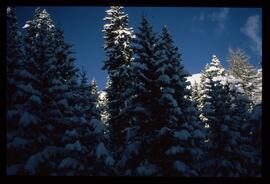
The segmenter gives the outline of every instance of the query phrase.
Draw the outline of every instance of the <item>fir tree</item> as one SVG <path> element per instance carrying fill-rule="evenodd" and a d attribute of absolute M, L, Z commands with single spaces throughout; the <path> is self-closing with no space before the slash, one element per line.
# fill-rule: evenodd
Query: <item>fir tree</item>
<path fill-rule="evenodd" d="M 139 28 L 140 32 L 137 34 L 136 47 L 136 60 L 134 61 L 133 68 L 135 79 L 132 88 L 130 88 L 130 95 L 126 103 L 126 108 L 124 112 L 129 117 L 130 127 L 126 129 L 126 145 L 124 153 L 120 161 L 120 166 L 123 166 L 123 174 L 128 175 L 183 176 L 193 176 L 198 174 L 193 167 L 196 159 L 201 155 L 202 151 L 200 148 L 196 148 L 197 138 L 201 139 L 203 132 L 201 132 L 199 122 L 193 118 L 195 110 L 187 99 L 188 91 L 183 90 L 179 95 L 180 90 L 185 89 L 187 84 L 186 79 L 187 74 L 180 62 L 180 57 L 168 31 L 166 27 L 164 27 L 161 38 L 158 40 L 153 32 L 151 27 L 144 16 L 141 25 Z M 175 99 L 180 98 L 187 100 L 179 104 Z M 184 118 L 182 111 L 188 113 L 188 117 Z M 166 159 L 160 160 L 161 157 Z"/>
<path fill-rule="evenodd" d="M 7 101 L 7 106 L 11 108 L 13 107 L 15 102 L 11 101 L 15 101 L 14 94 L 15 94 L 17 90 L 17 86 L 21 79 L 20 73 L 23 67 L 23 59 L 24 59 L 20 37 L 20 33 L 18 30 L 18 26 L 16 14 L 16 11 L 14 7 L 8 7 L 7 10 L 6 30 L 7 34 L 7 53 L 6 57 L 7 75 L 7 91 L 6 95 Z"/>
<path fill-rule="evenodd" d="M 23 68 L 25 64 L 25 59 L 23 51 L 21 46 L 20 36 L 18 31 L 17 22 L 16 11 L 14 7 L 7 7 L 7 18 L 6 22 L 7 28 L 7 56 L 6 54 L 7 84 L 6 82 L 7 90 L 6 96 L 7 112 L 6 116 L 7 124 L 7 174 L 10 175 L 18 174 L 23 172 L 23 165 L 28 153 L 28 150 L 33 144 L 30 136 L 29 138 L 24 130 L 24 126 L 31 124 L 37 123 L 38 121 L 33 111 L 29 107 L 36 108 L 38 104 L 38 100 L 34 104 L 35 99 L 39 99 L 33 94 L 37 93 L 35 92 L 30 84 L 27 84 L 27 79 L 32 79 L 32 75 L 28 71 Z M 29 102 L 28 109 L 24 104 L 29 98 Z"/>
<path fill-rule="evenodd" d="M 35 12 L 34 19 L 31 21 L 27 21 L 24 27 L 25 31 L 24 41 L 25 45 L 25 50 L 27 57 L 26 69 L 34 76 L 34 80 L 28 81 L 28 84 L 32 84 L 33 87 L 40 92 L 36 99 L 38 99 L 39 105 L 35 110 L 38 118 L 40 119 L 39 123 L 33 132 L 36 132 L 32 138 L 35 145 L 26 161 L 24 168 L 27 174 L 47 175 L 55 173 L 57 169 L 58 161 L 57 159 L 52 159 L 57 156 L 63 154 L 64 150 L 60 145 L 61 141 L 60 140 L 63 133 L 63 124 L 65 115 L 64 111 L 68 111 L 70 110 L 67 104 L 66 97 L 63 93 L 68 93 L 68 86 L 66 85 L 61 77 L 60 71 L 64 71 L 58 66 L 62 64 L 58 55 L 61 45 L 56 41 L 62 37 L 55 39 L 57 34 L 55 27 L 49 14 L 44 10 L 37 8 Z"/>
<path fill-rule="evenodd" d="M 114 161 L 107 149 L 104 137 L 105 126 L 101 123 L 100 119 L 100 115 L 98 110 L 96 106 L 96 100 L 92 92 L 92 86 L 88 81 L 86 72 L 83 70 L 81 74 L 81 80 L 79 85 L 76 91 L 76 105 L 74 106 L 74 110 L 76 121 L 71 122 L 63 137 L 63 141 L 65 142 L 65 156 L 60 163 L 58 167 L 60 172 L 65 175 L 90 175 L 94 176 L 101 175 L 105 175 L 109 173 L 109 167 L 114 163 Z"/>
<path fill-rule="evenodd" d="M 159 141 L 164 143 L 163 153 L 161 152 L 162 157 L 167 158 L 159 164 L 162 165 L 164 176 L 196 176 L 198 174 L 194 166 L 202 154 L 200 146 L 204 137 L 203 127 L 200 121 L 196 117 L 196 110 L 191 100 L 190 102 L 191 91 L 187 89 L 188 83 L 186 78 L 189 74 L 185 70 L 181 62 L 181 58 L 177 48 L 174 44 L 170 34 L 166 26 L 164 26 L 161 35 L 159 48 L 161 52 L 160 58 L 157 63 L 156 73 L 157 77 L 157 83 L 159 86 L 161 94 L 159 98 L 160 102 L 159 111 L 157 121 L 161 122 L 160 130 L 167 128 L 167 132 L 160 137 L 156 138 L 161 140 Z M 161 144 L 157 144 L 157 149 L 163 150 Z M 178 158 L 184 158 L 182 159 L 176 159 Z"/>
<path fill-rule="evenodd" d="M 155 63 L 158 59 L 157 38 L 146 18 L 143 16 L 139 29 L 139 31 L 136 35 L 135 46 L 134 50 L 136 51 L 135 59 L 131 66 L 133 73 L 133 83 L 130 84 L 124 95 L 126 96 L 125 107 L 122 113 L 128 121 L 129 125 L 124 131 L 125 133 L 125 143 L 124 150 L 118 164 L 121 174 L 126 175 L 158 175 L 160 169 L 151 159 L 150 153 L 152 150 L 150 149 L 155 138 L 155 120 L 153 115 L 158 105 L 158 101 L 157 96 L 159 89 L 155 82 L 156 78 L 155 73 Z"/>
<path fill-rule="evenodd" d="M 132 80 L 130 77 L 130 66 L 132 59 L 133 51 L 131 47 L 131 43 L 133 36 L 133 30 L 128 25 L 128 15 L 123 12 L 123 7 L 112 6 L 109 10 L 106 11 L 107 15 L 104 19 L 106 23 L 105 23 L 103 31 L 104 33 L 104 47 L 106 54 L 106 58 L 105 63 L 103 69 L 107 70 L 110 78 L 111 84 L 110 88 L 107 90 L 108 104 L 108 110 L 109 116 L 108 123 L 110 127 L 111 135 L 111 139 L 113 146 L 115 152 L 121 151 L 121 146 L 123 142 L 123 131 L 127 126 L 126 121 L 122 120 L 122 119 L 119 115 L 123 109 L 124 105 L 124 99 L 121 94 L 127 89 L 128 83 Z"/>
<path fill-rule="evenodd" d="M 247 138 L 243 133 L 241 127 L 247 124 L 249 100 L 243 93 L 242 83 L 233 78 L 226 76 L 224 70 L 216 56 L 213 56 L 212 61 L 209 66 L 207 65 L 201 79 L 202 80 L 201 87 L 202 95 L 200 99 L 201 114 L 200 116 L 203 122 L 207 123 L 209 126 L 209 135 L 208 150 L 206 160 L 201 164 L 204 169 L 202 173 L 205 176 L 229 177 L 246 176 L 248 172 L 247 160 L 251 158 L 248 152 L 252 148 L 245 142 Z"/>

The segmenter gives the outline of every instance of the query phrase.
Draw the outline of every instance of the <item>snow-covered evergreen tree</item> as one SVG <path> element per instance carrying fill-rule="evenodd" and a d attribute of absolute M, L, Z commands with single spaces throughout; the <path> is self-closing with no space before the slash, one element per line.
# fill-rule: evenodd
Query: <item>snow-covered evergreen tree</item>
<path fill-rule="evenodd" d="M 197 175 L 197 172 L 192 168 L 195 160 L 203 151 L 195 147 L 197 138 L 200 139 L 203 132 L 199 131 L 201 127 L 191 114 L 195 112 L 194 108 L 188 100 L 186 91 L 180 91 L 186 88 L 187 83 L 185 78 L 187 74 L 180 62 L 180 56 L 176 48 L 166 27 L 164 27 L 161 38 L 158 41 L 148 21 L 143 17 L 137 38 L 135 51 L 137 56 L 132 66 L 135 79 L 129 94 L 124 113 L 129 117 L 130 126 L 126 130 L 126 135 L 125 150 L 119 163 L 121 169 L 124 175 L 139 175 L 172 176 L 188 176 Z M 181 98 L 186 100 L 179 105 L 177 99 Z M 187 118 L 182 113 L 183 111 L 187 113 Z"/>
<path fill-rule="evenodd" d="M 213 55 L 211 63 L 206 65 L 203 73 L 201 77 L 201 97 L 199 101 L 199 110 L 201 111 L 200 118 L 204 123 L 210 125 L 208 124 L 214 123 L 217 118 L 217 114 L 214 112 L 220 110 L 221 115 L 224 115 L 221 113 L 225 110 L 224 107 L 219 106 L 215 104 L 213 103 L 219 103 L 224 106 L 225 105 L 224 96 L 226 94 L 223 88 L 222 80 L 223 81 L 225 76 L 225 72 L 224 68 L 220 65 L 220 61 L 218 59 L 215 55 Z M 219 95 L 220 92 L 223 96 Z M 217 106 L 217 110 L 216 107 Z"/>
<path fill-rule="evenodd" d="M 160 104 L 157 121 L 162 122 L 160 129 L 168 128 L 168 131 L 160 137 L 156 137 L 162 142 L 167 143 L 163 149 L 164 153 L 160 152 L 165 161 L 160 163 L 163 169 L 163 174 L 166 176 L 196 176 L 198 174 L 194 166 L 202 154 L 202 151 L 200 147 L 203 142 L 204 137 L 205 137 L 202 124 L 196 117 L 196 113 L 195 104 L 190 100 L 191 96 L 191 91 L 186 87 L 190 84 L 188 83 L 186 77 L 190 74 L 185 71 L 184 67 L 181 62 L 181 58 L 177 48 L 175 47 L 171 36 L 166 26 L 164 26 L 162 32 L 159 44 L 159 49 L 161 52 L 160 57 L 157 63 L 156 68 L 157 83 L 160 89 L 159 105 Z M 162 150 L 161 145 L 157 143 L 157 149 Z M 182 167 L 178 167 L 179 163 Z"/>
<path fill-rule="evenodd" d="M 252 99 L 254 89 L 256 88 L 254 84 L 254 79 L 255 81 L 257 77 L 256 76 L 257 72 L 255 68 L 250 64 L 249 59 L 250 59 L 243 50 L 238 48 L 239 49 L 232 50 L 231 48 L 229 51 L 229 55 L 228 59 L 229 67 L 228 72 L 229 70 L 229 74 L 233 75 L 235 78 L 240 79 L 244 81 L 244 85 L 243 87 L 245 92 L 248 96 L 248 97 Z"/>
<path fill-rule="evenodd" d="M 154 112 L 158 105 L 157 93 L 159 89 L 155 83 L 155 63 L 158 59 L 157 40 L 156 36 L 147 20 L 143 16 L 139 29 L 139 31 L 136 35 L 136 42 L 135 49 L 136 53 L 134 62 L 132 63 L 133 81 L 125 92 L 126 99 L 125 104 L 125 108 L 121 113 L 126 116 L 129 126 L 124 130 L 125 136 L 124 150 L 119 161 L 118 166 L 122 175 L 156 175 L 160 173 L 160 169 L 151 159 L 150 153 L 152 144 L 155 139 L 155 120 L 153 116 Z"/>
<path fill-rule="evenodd" d="M 51 159 L 64 152 L 60 144 L 60 140 L 63 133 L 63 124 L 65 115 L 64 111 L 68 111 L 70 110 L 67 104 L 65 93 L 68 93 L 68 87 L 65 83 L 61 75 L 61 71 L 63 72 L 62 64 L 63 64 L 64 57 L 58 57 L 61 49 L 62 49 L 57 39 L 61 39 L 61 37 L 56 37 L 57 33 L 50 16 L 46 11 L 39 8 L 37 8 L 35 12 L 34 19 L 31 21 L 27 21 L 24 27 L 25 31 L 24 41 L 26 57 L 26 62 L 25 67 L 29 73 L 34 77 L 27 81 L 27 85 L 31 85 L 38 92 L 35 96 L 30 98 L 35 99 L 36 106 L 32 106 L 31 101 L 27 100 L 24 105 L 26 109 L 30 108 L 31 112 L 34 111 L 39 120 L 39 124 L 34 126 L 28 125 L 27 130 L 34 133 L 26 135 L 32 140 L 33 144 L 32 150 L 28 152 L 24 167 L 26 174 L 31 174 L 46 175 L 54 173 L 57 168 L 57 160 Z"/>
<path fill-rule="evenodd" d="M 96 101 L 92 93 L 91 85 L 87 86 L 86 74 L 83 74 L 81 84 L 77 80 L 77 70 L 74 64 L 75 60 L 72 55 L 71 46 L 65 42 L 62 28 L 54 26 L 49 14 L 45 11 L 37 7 L 33 21 L 27 21 L 24 27 L 25 31 L 24 41 L 26 57 L 23 73 L 23 82 L 17 87 L 22 90 L 20 110 L 16 126 L 12 127 L 15 131 L 10 136 L 12 141 L 7 145 L 10 149 L 10 157 L 16 159 L 13 164 L 17 164 L 8 167 L 8 173 L 16 174 L 15 169 L 21 174 L 50 175 L 105 175 L 109 170 L 105 165 L 112 165 L 114 161 L 107 150 L 104 139 L 104 126 L 100 121 L 100 115 L 96 107 Z M 88 162 L 94 163 L 90 167 Z M 12 114 L 8 113 L 8 118 Z"/>
<path fill-rule="evenodd" d="M 20 174 L 28 173 L 28 171 L 32 172 L 35 163 L 33 163 L 33 158 L 30 163 L 28 160 L 30 156 L 44 149 L 44 144 L 48 144 L 48 134 L 46 130 L 46 125 L 42 123 L 43 107 L 42 102 L 45 95 L 43 94 L 46 84 L 44 77 L 46 74 L 46 64 L 45 60 L 49 60 L 51 57 L 51 50 L 53 46 L 51 30 L 53 26 L 50 18 L 45 11 L 42 11 L 38 8 L 35 13 L 35 19 L 32 21 L 28 21 L 24 27 L 26 30 L 24 41 L 26 59 L 24 64 L 23 76 L 24 76 L 23 81 L 18 87 L 23 93 L 17 103 L 21 104 L 20 107 L 20 115 L 17 122 L 17 127 L 13 127 L 16 132 L 16 139 L 14 139 L 12 143 L 7 146 L 11 147 L 15 144 L 14 140 L 20 144 L 20 149 L 12 152 L 17 154 L 15 155 L 10 155 L 18 160 L 18 164 L 20 164 Z"/>
<path fill-rule="evenodd" d="M 108 10 L 106 11 L 107 15 L 104 19 L 105 23 L 103 31 L 104 33 L 104 48 L 106 53 L 106 57 L 105 62 L 103 69 L 107 69 L 111 83 L 110 88 L 107 89 L 108 107 L 109 118 L 108 121 L 111 133 L 111 139 L 113 146 L 114 151 L 120 151 L 123 141 L 123 131 L 127 126 L 126 121 L 122 120 L 122 119 L 119 115 L 122 110 L 124 106 L 124 99 L 122 96 L 123 92 L 127 89 L 128 83 L 132 80 L 130 77 L 130 65 L 132 61 L 133 57 L 133 51 L 131 47 L 131 43 L 133 36 L 133 30 L 128 25 L 128 15 L 123 12 L 123 7 L 113 6 Z"/>
<path fill-rule="evenodd" d="M 248 127 L 249 121 L 249 107 L 251 102 L 248 97 L 244 92 L 243 86 L 243 81 L 230 76 L 229 76 L 225 85 L 225 87 L 229 91 L 230 99 L 229 103 L 230 105 L 228 113 L 228 117 L 225 123 L 227 123 L 223 127 L 224 134 L 228 137 L 230 141 L 228 141 L 223 153 L 228 155 L 228 165 L 226 169 L 228 176 L 256 176 L 252 172 L 253 168 L 251 166 L 256 158 L 256 150 L 251 144 L 249 133 L 249 131 L 244 127 Z M 227 130 L 226 125 L 228 128 Z"/>
<path fill-rule="evenodd" d="M 208 150 L 205 161 L 201 164 L 203 169 L 201 173 L 205 176 L 230 177 L 247 176 L 249 168 L 247 162 L 253 155 L 249 153 L 253 149 L 246 143 L 247 137 L 242 131 L 242 129 L 248 122 L 248 109 L 250 101 L 244 93 L 243 86 L 243 82 L 231 76 L 225 76 L 225 71 L 216 56 L 213 56 L 212 61 L 209 65 L 207 65 L 201 79 L 201 88 L 202 96 L 200 97 L 201 117 L 202 121 L 209 125 L 209 135 Z"/>
<path fill-rule="evenodd" d="M 7 17 L 6 22 L 7 28 L 6 26 L 7 40 L 6 47 L 7 53 L 6 57 L 7 87 L 6 95 L 7 101 L 7 107 L 9 108 L 14 106 L 14 102 L 11 101 L 15 101 L 14 94 L 15 94 L 17 90 L 17 86 L 22 76 L 20 76 L 20 71 L 22 70 L 23 64 L 23 60 L 24 58 L 22 49 L 20 32 L 18 30 L 18 26 L 16 14 L 16 11 L 14 7 L 8 7 L 6 13 Z"/>
<path fill-rule="evenodd" d="M 76 103 L 73 110 L 75 120 L 70 121 L 69 126 L 66 130 L 63 136 L 62 140 L 65 144 L 65 156 L 60 163 L 58 167 L 60 173 L 66 175 L 90 175 L 94 176 L 99 175 L 105 175 L 109 173 L 109 168 L 114 162 L 113 158 L 111 157 L 109 152 L 106 148 L 106 143 L 104 137 L 105 126 L 103 124 L 100 120 L 100 115 L 98 110 L 96 106 L 96 100 L 92 92 L 92 86 L 88 81 L 86 72 L 83 70 L 81 74 L 81 80 L 79 85 L 76 91 Z"/>
<path fill-rule="evenodd" d="M 29 150 L 33 144 L 31 139 L 29 138 L 24 130 L 24 126 L 37 123 L 38 121 L 34 113 L 30 108 L 36 108 L 39 102 L 34 100 L 38 99 L 35 95 L 36 91 L 35 91 L 30 84 L 27 84 L 27 79 L 33 79 L 32 75 L 26 70 L 24 69 L 25 61 L 24 55 L 22 50 L 20 38 L 20 34 L 18 31 L 17 22 L 16 11 L 14 7 L 7 7 L 7 18 L 6 22 L 7 28 L 7 44 L 6 42 L 7 50 L 6 61 L 7 81 L 6 85 L 7 89 L 6 94 L 6 101 L 7 109 L 6 113 L 7 131 L 7 175 L 20 174 L 23 170 L 23 164 L 25 160 Z M 28 109 L 24 104 L 29 98 L 29 102 Z"/>
<path fill-rule="evenodd" d="M 208 145 L 207 156 L 206 160 L 202 166 L 202 174 L 208 176 L 226 176 L 225 170 L 227 166 L 225 162 L 228 162 L 227 158 L 223 158 L 222 152 L 224 151 L 223 143 L 227 143 L 226 137 L 223 136 L 223 130 L 229 129 L 225 122 L 226 118 L 228 118 L 227 114 L 229 107 L 229 100 L 228 91 L 224 88 L 225 82 L 224 84 L 225 71 L 217 57 L 213 55 L 211 63 L 206 65 L 205 69 L 201 78 L 201 91 L 202 95 L 199 101 L 200 115 L 201 120 L 207 125 L 210 126 L 209 133 L 209 140 Z"/>

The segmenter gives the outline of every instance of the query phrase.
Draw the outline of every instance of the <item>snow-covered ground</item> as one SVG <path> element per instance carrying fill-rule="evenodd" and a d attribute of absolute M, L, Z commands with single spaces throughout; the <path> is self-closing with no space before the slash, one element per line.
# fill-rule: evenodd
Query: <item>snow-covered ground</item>
<path fill-rule="evenodd" d="M 187 76 L 187 80 L 191 83 L 191 86 L 193 86 L 195 82 L 200 83 L 200 78 L 202 74 L 200 73 L 196 73 L 198 74 L 192 74 L 192 76 L 188 77 Z"/>

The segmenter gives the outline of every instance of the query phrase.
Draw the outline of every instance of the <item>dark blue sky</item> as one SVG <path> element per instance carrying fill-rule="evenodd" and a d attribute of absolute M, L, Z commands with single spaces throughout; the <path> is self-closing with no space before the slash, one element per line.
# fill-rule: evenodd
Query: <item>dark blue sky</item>
<path fill-rule="evenodd" d="M 250 62 L 258 68 L 261 60 L 261 9 L 257 8 L 200 8 L 172 7 L 125 7 L 125 11 L 129 16 L 130 26 L 132 26 L 136 32 L 141 19 L 142 14 L 146 15 L 156 32 L 160 33 L 163 25 L 167 25 L 177 46 L 182 54 L 183 63 L 186 68 L 191 74 L 198 73 L 203 69 L 206 63 L 210 62 L 212 54 L 216 54 L 225 68 L 227 64 L 228 49 L 238 47 L 244 49 L 251 58 Z M 106 16 L 105 11 L 109 7 L 44 7 L 52 17 L 53 21 L 62 25 L 67 42 L 74 44 L 73 48 L 76 53 L 76 65 L 81 68 L 82 64 L 88 72 L 89 79 L 96 78 L 100 90 L 104 88 L 106 82 L 107 72 L 102 70 L 104 57 L 103 42 L 103 18 Z M 24 26 L 25 21 L 33 19 L 33 14 L 35 7 L 17 7 L 17 14 L 20 28 Z"/>

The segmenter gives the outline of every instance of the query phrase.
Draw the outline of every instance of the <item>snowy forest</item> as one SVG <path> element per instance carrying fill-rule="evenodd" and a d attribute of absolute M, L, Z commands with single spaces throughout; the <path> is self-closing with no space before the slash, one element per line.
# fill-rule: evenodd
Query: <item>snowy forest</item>
<path fill-rule="evenodd" d="M 196 80 L 185 68 L 182 62 L 182 55 L 175 43 L 168 27 L 164 26 L 160 33 L 155 32 L 147 17 L 143 15 L 137 33 L 129 25 L 129 19 L 122 6 L 110 6 L 103 20 L 104 50 L 104 64 L 102 69 L 108 72 L 106 90 L 99 91 L 96 81 L 88 79 L 86 70 L 76 67 L 73 46 L 66 42 L 63 27 L 54 24 L 53 19 L 45 9 L 38 7 L 33 14 L 33 19 L 25 22 L 23 35 L 19 30 L 15 7 L 7 7 L 6 16 L 6 118 L 7 156 L 6 175 L 88 176 L 168 176 L 191 177 L 261 177 L 261 125 L 262 69 L 253 67 L 248 56 L 242 48 L 232 49 L 228 52 L 228 67 L 224 68 L 215 53 Z"/>

